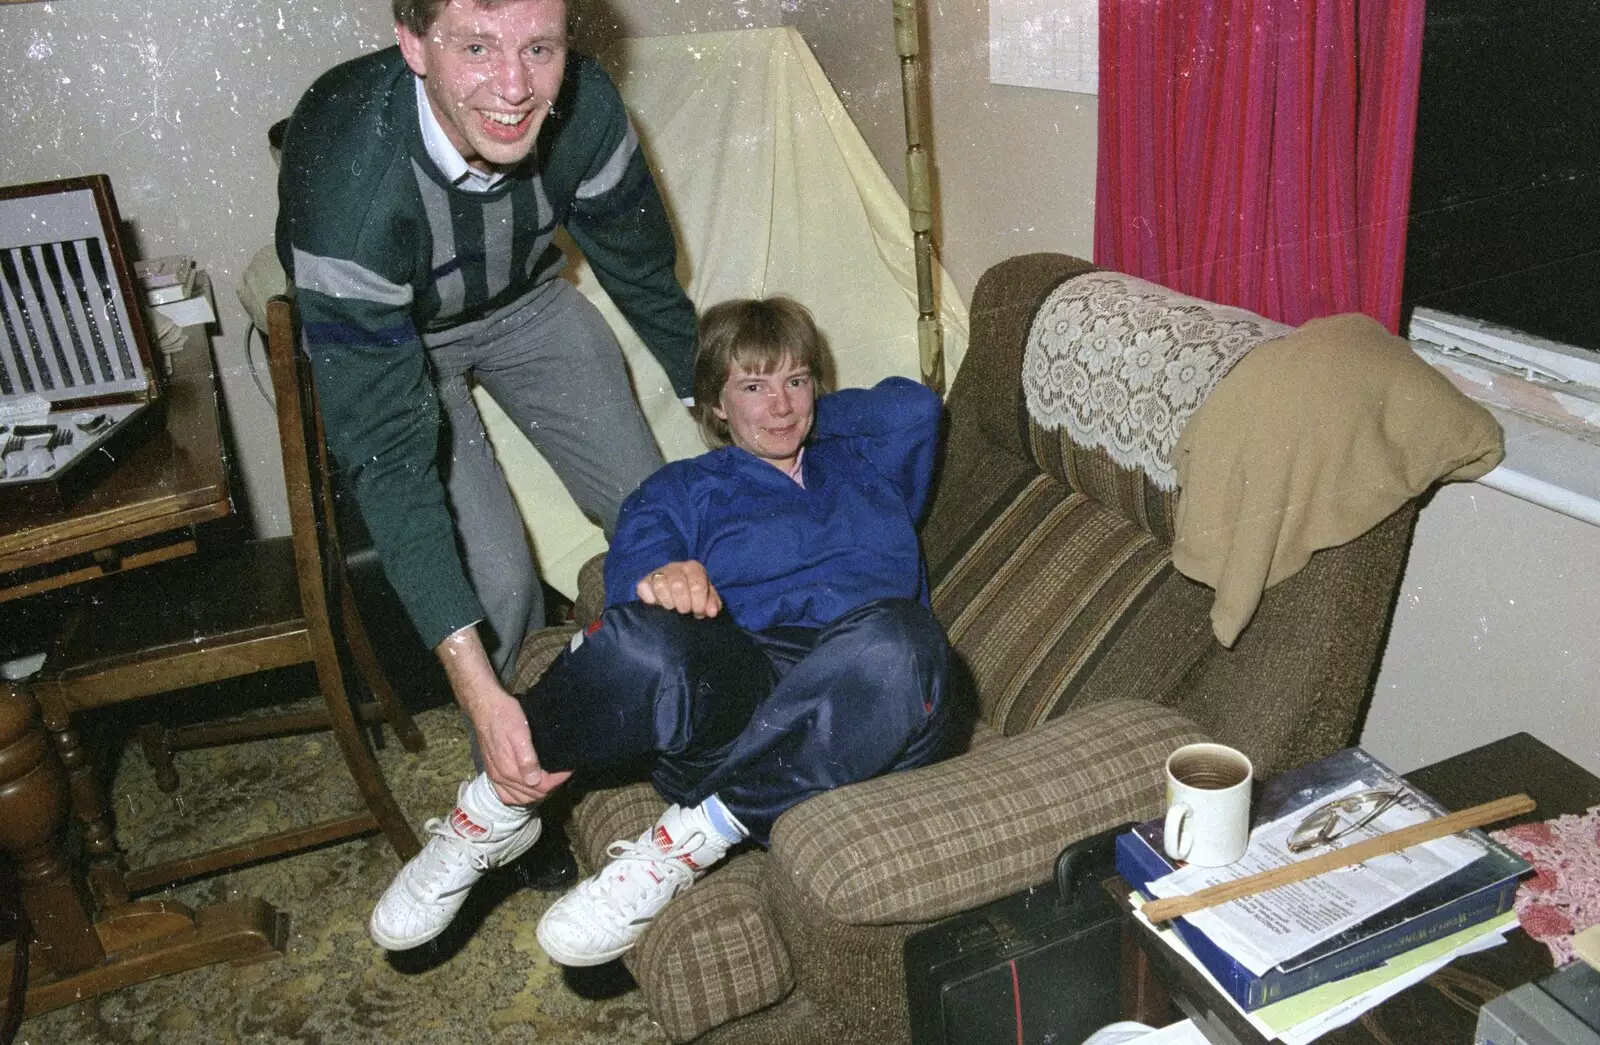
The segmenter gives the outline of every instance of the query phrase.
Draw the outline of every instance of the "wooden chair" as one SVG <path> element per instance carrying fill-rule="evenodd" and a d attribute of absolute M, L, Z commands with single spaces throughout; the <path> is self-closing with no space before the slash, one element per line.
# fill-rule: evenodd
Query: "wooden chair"
<path fill-rule="evenodd" d="M 102 904 L 125 904 L 129 897 L 177 882 L 380 829 L 403 861 L 419 851 L 418 841 L 380 772 L 364 730 L 368 724 L 388 724 L 408 750 L 421 750 L 423 738 L 395 697 L 377 662 L 344 578 L 331 505 L 328 463 L 307 360 L 297 349 L 294 315 L 288 299 L 274 298 L 269 305 L 268 347 L 290 510 L 291 536 L 201 552 L 96 583 L 32 689 L 72 779 L 73 806 L 84 825 L 92 888 Z M 301 663 L 311 663 L 323 700 L 322 708 L 234 718 L 142 735 L 163 788 L 176 785 L 167 755 L 177 749 L 330 728 L 367 809 L 361 814 L 302 827 L 137 870 L 126 870 L 112 838 L 106 806 L 69 722 L 75 713 Z M 374 699 L 356 703 L 347 684 L 343 651 L 348 653 Z"/>

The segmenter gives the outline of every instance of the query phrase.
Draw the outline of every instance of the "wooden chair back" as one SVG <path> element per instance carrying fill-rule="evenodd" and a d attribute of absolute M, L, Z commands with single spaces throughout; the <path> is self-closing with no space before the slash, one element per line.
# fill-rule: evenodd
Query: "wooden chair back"
<path fill-rule="evenodd" d="M 387 786 L 364 731 L 368 725 L 390 724 L 408 750 L 420 750 L 423 739 L 383 675 L 344 579 L 333 515 L 329 469 L 307 360 L 297 347 L 295 315 L 288 299 L 274 297 L 268 305 L 267 345 L 290 512 L 291 535 L 216 548 L 99 582 L 33 689 L 68 769 L 91 860 L 90 883 L 103 902 L 120 903 L 133 895 L 182 880 L 297 851 L 379 829 L 403 860 L 421 850 L 415 835 Z M 124 867 L 111 833 L 109 814 L 69 720 L 75 712 L 304 662 L 312 665 L 324 706 L 185 725 L 172 730 L 158 723 L 141 737 L 163 789 L 178 786 L 169 757 L 173 751 L 329 728 L 366 807 L 365 812 L 130 871 Z M 347 684 L 345 650 L 371 692 L 372 701 L 352 702 Z"/>
<path fill-rule="evenodd" d="M 267 353 L 274 392 L 276 417 L 283 460 L 297 583 L 313 651 L 320 671 L 325 661 L 331 669 L 338 661 L 332 642 L 330 595 L 341 589 L 334 565 L 340 562 L 337 529 L 332 510 L 332 492 L 325 443 L 308 360 L 298 348 L 298 327 L 291 300 L 277 295 L 267 301 Z"/>

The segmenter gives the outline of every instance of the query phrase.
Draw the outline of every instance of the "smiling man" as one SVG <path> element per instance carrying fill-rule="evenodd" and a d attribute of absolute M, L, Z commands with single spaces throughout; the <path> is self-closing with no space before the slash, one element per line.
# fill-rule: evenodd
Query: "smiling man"
<path fill-rule="evenodd" d="M 471 720 L 486 776 L 501 799 L 526 804 L 553 786 L 538 764 L 524 715 L 503 687 L 529 622 L 543 623 L 542 597 L 524 529 L 470 394 L 473 385 L 484 387 L 550 462 L 580 506 L 611 534 L 621 502 L 662 460 L 631 391 L 620 348 L 596 309 L 561 275 L 567 261 L 551 237 L 564 225 L 621 311 L 665 369 L 680 397 L 689 396 L 696 323 L 693 308 L 676 280 L 674 234 L 612 81 L 592 59 L 568 51 L 564 0 L 393 0 L 398 46 L 346 62 L 318 78 L 295 109 L 285 138 L 276 247 L 292 281 L 331 448 L 353 489 L 388 577 L 425 642 L 439 653 L 457 700 Z M 537 824 L 496 848 L 493 863 L 510 861 L 537 839 Z"/>

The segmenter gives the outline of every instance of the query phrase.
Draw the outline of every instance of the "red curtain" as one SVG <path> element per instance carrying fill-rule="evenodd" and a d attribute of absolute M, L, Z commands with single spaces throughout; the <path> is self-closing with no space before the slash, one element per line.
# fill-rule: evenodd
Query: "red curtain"
<path fill-rule="evenodd" d="M 1398 329 L 1422 34 L 1423 0 L 1100 0 L 1100 76 L 1095 263 L 1206 299 L 1247 308 L 1290 325 L 1334 313 L 1360 311 Z"/>

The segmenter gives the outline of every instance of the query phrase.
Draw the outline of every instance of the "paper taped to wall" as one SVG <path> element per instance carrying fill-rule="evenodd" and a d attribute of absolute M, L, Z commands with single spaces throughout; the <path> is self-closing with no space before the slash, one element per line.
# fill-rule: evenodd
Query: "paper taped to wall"
<path fill-rule="evenodd" d="M 1090 94 L 1098 92 L 1098 0 L 990 0 L 990 82 L 997 84 L 1034 87 Z"/>

